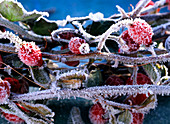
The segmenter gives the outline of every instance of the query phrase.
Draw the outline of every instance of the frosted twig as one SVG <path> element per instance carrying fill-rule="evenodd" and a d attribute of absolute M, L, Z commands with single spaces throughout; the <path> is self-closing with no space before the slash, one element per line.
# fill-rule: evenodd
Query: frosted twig
<path fill-rule="evenodd" d="M 135 63 L 135 65 L 133 69 L 133 73 L 131 77 L 133 81 L 133 85 L 137 85 L 137 75 L 138 71 L 138 67 Z"/>
<path fill-rule="evenodd" d="M 166 32 L 164 31 L 170 31 L 170 22 L 167 23 L 163 24 L 162 24 L 158 26 L 153 28 L 153 31 L 154 35 L 163 34 Z"/>
<path fill-rule="evenodd" d="M 151 56 L 147 57 L 149 56 L 141 57 L 131 57 L 118 55 L 111 53 L 92 53 L 84 55 L 67 55 L 55 54 L 51 54 L 44 52 L 42 53 L 43 57 L 48 58 L 53 60 L 62 61 L 60 60 L 71 61 L 87 59 L 90 59 L 91 57 L 91 59 L 95 58 L 96 59 L 100 59 L 113 60 L 113 61 L 117 60 L 123 63 L 132 64 L 145 64 L 153 62 L 165 62 L 170 61 L 170 53 L 163 54 L 155 56 L 156 57 Z"/>
<path fill-rule="evenodd" d="M 100 52 L 104 45 L 106 40 L 112 32 L 116 32 L 120 30 L 120 27 L 125 26 L 127 27 L 128 26 L 133 23 L 133 20 L 127 19 L 123 20 L 118 22 L 118 23 L 111 25 L 109 29 L 104 33 L 102 34 L 99 40 L 99 41 L 98 45 L 97 50 Z"/>
<path fill-rule="evenodd" d="M 128 18 L 129 17 L 125 11 L 124 12 L 124 8 L 123 10 L 120 6 L 116 5 L 116 6 L 118 10 L 121 14 L 122 15 L 121 18 L 123 19 L 124 18 Z"/>
<path fill-rule="evenodd" d="M 15 48 L 15 47 L 9 44 L 4 44 L 0 43 L 0 51 L 14 53 L 16 53 Z"/>
<path fill-rule="evenodd" d="M 165 95 L 169 95 L 170 93 L 170 86 L 166 86 L 150 85 L 121 85 L 119 86 L 101 86 L 88 88 L 80 90 L 73 90 L 69 89 L 65 90 L 49 89 L 41 91 L 30 93 L 18 95 L 13 95 L 11 98 L 11 100 L 15 101 L 30 100 L 36 100 L 47 99 L 56 97 L 59 99 L 67 98 L 72 97 L 93 98 L 95 98 L 95 96 L 104 95 L 108 95 L 112 96 L 117 95 L 131 95 L 139 93 L 140 94 L 146 94 L 151 93 L 149 94 Z"/>
<path fill-rule="evenodd" d="M 0 25 L 10 29 L 20 34 L 21 35 L 22 35 L 27 38 L 31 40 L 37 41 L 41 42 L 39 41 L 44 41 L 45 38 L 47 42 L 52 42 L 51 37 L 47 36 L 42 36 L 31 33 L 25 30 L 18 25 L 13 23 L 14 22 L 11 22 L 2 18 L 0 18 Z"/>
<path fill-rule="evenodd" d="M 137 7 L 133 10 L 131 15 L 132 17 L 133 18 L 134 18 L 140 14 L 142 9 L 152 0 L 141 0 L 141 1 Z"/>
<path fill-rule="evenodd" d="M 165 6 L 166 2 L 166 0 L 161 0 L 157 1 L 154 5 L 155 6 L 143 8 L 141 12 L 141 14 L 142 14 L 154 11 L 159 8 L 163 6 Z M 146 5 L 147 5 L 147 4 L 146 3 Z"/>

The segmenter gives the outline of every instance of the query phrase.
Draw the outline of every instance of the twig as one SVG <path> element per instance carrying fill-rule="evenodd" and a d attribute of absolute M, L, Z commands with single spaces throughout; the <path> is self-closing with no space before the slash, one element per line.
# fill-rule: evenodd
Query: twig
<path fill-rule="evenodd" d="M 0 25 L 10 29 L 14 31 L 27 38 L 34 41 L 40 41 L 38 42 L 44 41 L 45 38 L 48 42 L 52 42 L 51 37 L 47 36 L 43 36 L 37 35 L 33 33 L 31 33 L 25 30 L 18 25 L 13 23 L 14 22 L 11 22 L 2 18 L 0 18 Z"/>
<path fill-rule="evenodd" d="M 11 98 L 11 100 L 15 101 L 30 100 L 39 100 L 52 98 L 56 97 L 59 99 L 74 97 L 81 97 L 85 98 L 87 97 L 94 98 L 94 96 L 103 95 L 107 95 L 107 94 L 111 96 L 118 95 L 134 95 L 139 93 L 140 94 L 148 94 L 146 93 L 161 95 L 169 95 L 170 93 L 170 86 L 166 86 L 150 85 L 122 85 L 118 86 L 103 86 L 93 87 L 85 89 L 79 90 L 73 90 L 69 89 L 65 90 L 53 89 L 49 89 L 41 91 L 24 94 L 17 95 L 13 95 Z"/>
<path fill-rule="evenodd" d="M 165 31 L 170 31 L 170 22 L 164 24 L 162 24 L 158 26 L 153 28 L 154 35 L 163 34 L 165 34 Z"/>

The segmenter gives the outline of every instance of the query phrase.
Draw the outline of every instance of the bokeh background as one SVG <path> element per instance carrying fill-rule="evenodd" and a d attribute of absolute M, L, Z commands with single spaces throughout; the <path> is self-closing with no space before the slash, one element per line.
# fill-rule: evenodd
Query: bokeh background
<path fill-rule="evenodd" d="M 130 5 L 130 4 L 134 6 L 135 6 L 138 1 L 139 0 L 17 0 L 22 3 L 24 7 L 27 11 L 31 11 L 35 9 L 39 11 L 47 11 L 51 14 L 50 15 L 48 18 L 48 19 L 53 20 L 60 20 L 65 19 L 67 15 L 71 15 L 69 16 L 74 17 L 86 16 L 91 12 L 93 13 L 100 12 L 104 14 L 106 18 L 116 13 L 118 13 L 116 6 L 117 5 L 118 5 L 123 8 L 126 12 L 130 11 L 132 8 Z M 152 110 L 147 114 L 145 116 L 144 124 L 170 124 L 170 117 L 169 119 L 170 113 L 170 97 L 166 97 L 158 96 L 158 104 L 156 109 L 154 110 Z M 163 12 L 168 11 L 166 7 L 159 12 Z M 152 0 L 155 1 L 157 0 Z"/>

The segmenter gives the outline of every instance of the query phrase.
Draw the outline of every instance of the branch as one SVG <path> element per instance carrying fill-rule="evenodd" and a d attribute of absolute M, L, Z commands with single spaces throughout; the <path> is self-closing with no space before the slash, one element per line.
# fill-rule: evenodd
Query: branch
<path fill-rule="evenodd" d="M 132 17 L 133 18 L 134 18 L 140 14 L 142 9 L 152 0 L 141 0 L 141 1 L 137 7 L 133 10 L 131 15 Z"/>
<path fill-rule="evenodd" d="M 89 58 L 94 59 L 94 58 L 96 59 L 100 59 L 113 60 L 113 61 L 117 60 L 123 63 L 132 64 L 144 64 L 154 62 L 165 62 L 170 61 L 170 53 L 168 53 L 160 55 L 153 57 L 152 56 L 148 57 L 134 57 L 122 56 L 111 53 L 92 53 L 84 55 L 65 55 L 55 54 L 51 54 L 43 52 L 43 54 L 42 52 L 43 57 L 48 58 L 50 59 L 64 62 L 69 61 L 73 61 L 87 59 L 91 59 Z"/>
<path fill-rule="evenodd" d="M 158 26 L 153 28 L 154 35 L 163 34 L 165 34 L 165 31 L 170 31 L 170 22 L 164 24 L 162 24 Z"/>
<path fill-rule="evenodd" d="M 59 99 L 63 99 L 72 97 L 93 98 L 94 98 L 100 95 L 104 96 L 105 94 L 106 96 L 108 95 L 112 96 L 117 95 L 135 95 L 139 93 L 140 94 L 146 94 L 151 93 L 149 94 L 165 95 L 169 95 L 170 93 L 170 86 L 166 86 L 150 85 L 122 85 L 118 86 L 103 86 L 93 87 L 85 89 L 79 90 L 73 90 L 69 89 L 63 90 L 55 89 L 51 89 L 35 92 L 25 94 L 15 95 L 11 97 L 11 100 L 14 101 L 31 100 L 37 100 L 48 99 L 57 97 Z"/>
<path fill-rule="evenodd" d="M 40 41 L 38 42 L 42 41 L 46 41 L 44 40 L 45 38 L 47 42 L 48 40 L 48 42 L 52 42 L 51 37 L 47 36 L 43 36 L 37 35 L 33 33 L 31 33 L 25 30 L 18 25 L 13 23 L 14 22 L 11 22 L 2 18 L 0 18 L 0 25 L 10 29 L 14 31 L 27 38 L 34 41 Z"/>

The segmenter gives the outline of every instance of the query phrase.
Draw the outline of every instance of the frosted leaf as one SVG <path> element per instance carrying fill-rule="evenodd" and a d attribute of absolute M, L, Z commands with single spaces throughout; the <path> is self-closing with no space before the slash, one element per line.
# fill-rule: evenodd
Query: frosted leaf
<path fill-rule="evenodd" d="M 117 120 L 118 124 L 120 123 L 125 124 L 131 124 L 133 121 L 133 117 L 132 113 L 128 110 L 124 110 L 126 111 L 124 112 L 118 116 Z"/>
<path fill-rule="evenodd" d="M 94 14 L 93 13 L 89 13 L 89 18 L 95 22 L 102 21 L 104 19 L 104 15 L 102 13 L 98 12 Z"/>
<path fill-rule="evenodd" d="M 70 115 L 68 119 L 67 124 L 85 124 L 82 119 L 81 116 L 79 107 L 73 107 L 70 112 Z"/>
<path fill-rule="evenodd" d="M 46 106 L 42 104 L 34 104 L 26 102 L 21 102 L 21 106 L 22 105 L 27 109 L 31 111 L 35 112 L 41 115 L 48 117 L 53 117 L 54 116 L 54 112 L 51 112 L 53 111 Z"/>

